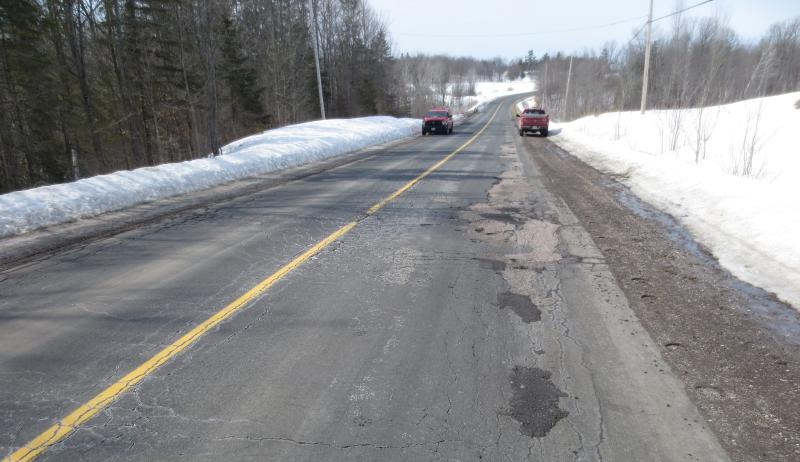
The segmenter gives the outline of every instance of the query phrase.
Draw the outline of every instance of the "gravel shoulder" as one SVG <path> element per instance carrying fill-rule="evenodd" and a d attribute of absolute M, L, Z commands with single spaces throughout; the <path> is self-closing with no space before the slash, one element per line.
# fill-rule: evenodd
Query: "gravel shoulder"
<path fill-rule="evenodd" d="M 568 206 L 601 250 L 613 274 L 629 301 L 631 307 L 657 344 L 676 375 L 682 379 L 689 394 L 734 461 L 775 461 L 800 460 L 800 323 L 800 314 L 770 294 L 740 281 L 723 269 L 709 253 L 695 242 L 676 220 L 639 200 L 619 181 L 592 168 L 544 138 L 527 138 L 522 142 L 525 152 L 543 172 L 545 186 Z"/>

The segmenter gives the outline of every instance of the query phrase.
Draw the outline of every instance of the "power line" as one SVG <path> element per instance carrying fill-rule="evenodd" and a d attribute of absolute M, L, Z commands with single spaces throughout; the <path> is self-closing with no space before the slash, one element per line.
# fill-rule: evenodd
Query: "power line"
<path fill-rule="evenodd" d="M 636 17 L 618 20 L 613 22 L 602 24 L 582 27 L 557 30 L 543 31 L 524 33 L 500 34 L 436 34 L 414 33 L 405 33 L 401 32 L 393 34 L 399 36 L 418 37 L 441 38 L 501 38 L 522 37 L 548 35 L 594 30 L 611 27 L 618 25 L 640 20 L 649 17 L 646 15 Z M 650 22 L 656 22 L 712 2 L 715 0 L 706 0 L 696 4 L 654 19 Z M 648 23 L 645 23 L 628 43 L 632 42 L 645 28 Z"/>
<path fill-rule="evenodd" d="M 639 28 L 631 39 L 627 42 L 625 46 L 630 45 L 648 25 L 656 22 L 676 15 L 709 3 L 713 2 L 715 0 L 706 0 L 696 4 L 670 13 L 666 15 L 656 18 L 651 21 L 646 22 Z"/>
<path fill-rule="evenodd" d="M 503 34 L 432 34 L 410 33 L 395 33 L 395 35 L 404 36 L 426 37 L 435 38 L 496 38 L 519 37 L 560 34 L 564 33 L 585 31 L 605 28 L 640 20 L 648 16 L 645 15 L 632 18 L 624 19 L 608 23 L 597 25 L 575 28 L 556 30 L 544 31 L 525 33 Z"/>
<path fill-rule="evenodd" d="M 651 22 L 656 22 L 663 19 L 673 16 L 698 7 L 712 2 L 715 0 L 706 0 L 704 1 L 680 10 L 675 11 L 671 13 L 652 20 Z"/>
<path fill-rule="evenodd" d="M 641 33 L 646 27 L 648 23 L 647 22 L 641 26 L 634 35 L 627 43 L 625 46 L 627 46 L 631 44 Z"/>

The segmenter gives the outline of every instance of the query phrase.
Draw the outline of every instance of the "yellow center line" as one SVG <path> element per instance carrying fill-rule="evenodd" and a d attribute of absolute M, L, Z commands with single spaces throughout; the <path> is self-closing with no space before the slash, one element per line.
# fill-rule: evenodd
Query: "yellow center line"
<path fill-rule="evenodd" d="M 234 314 L 260 295 L 287 274 L 349 232 L 367 217 L 373 215 L 385 206 L 443 165 L 477 139 L 489 126 L 499 111 L 501 104 L 483 127 L 472 137 L 458 148 L 384 199 L 370 207 L 365 215 L 343 226 L 308 249 L 219 311 L 198 325 L 73 411 L 10 455 L 3 459 L 3 462 L 20 462 L 33 460 L 53 445 L 63 440 L 125 392 L 196 341 L 203 335 Z"/>

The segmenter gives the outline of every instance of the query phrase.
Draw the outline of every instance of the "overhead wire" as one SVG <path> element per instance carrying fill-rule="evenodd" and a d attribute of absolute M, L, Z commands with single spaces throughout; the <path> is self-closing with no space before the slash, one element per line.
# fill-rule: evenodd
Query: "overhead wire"
<path fill-rule="evenodd" d="M 639 20 L 647 16 L 638 16 L 636 17 L 619 20 L 610 23 L 574 28 L 555 30 L 522 33 L 502 34 L 436 34 L 414 33 L 395 33 L 395 35 L 423 37 L 440 38 L 489 38 L 518 37 L 544 35 L 557 34 L 593 30 L 610 27 L 617 25 Z"/>
<path fill-rule="evenodd" d="M 632 38 L 626 43 L 625 47 L 631 44 L 648 25 L 656 22 L 679 14 L 706 4 L 713 2 L 715 0 L 706 0 L 690 6 L 679 10 L 674 11 L 670 13 L 646 22 L 637 30 Z"/>
<path fill-rule="evenodd" d="M 706 0 L 699 3 L 693 5 L 660 17 L 652 20 L 651 22 L 653 23 L 684 12 L 698 7 L 712 2 L 715 0 Z"/>
<path fill-rule="evenodd" d="M 504 34 L 437 34 L 415 33 L 396 33 L 394 35 L 419 37 L 442 38 L 495 38 L 518 37 L 549 35 L 595 30 L 614 26 L 642 19 L 648 17 L 645 15 L 631 18 L 623 19 L 608 23 L 582 27 L 557 30 Z M 698 3 L 654 19 L 649 22 L 652 23 L 665 19 L 715 1 L 713 0 L 705 0 Z M 637 31 L 627 44 L 629 44 L 638 37 L 647 25 L 646 21 Z"/>

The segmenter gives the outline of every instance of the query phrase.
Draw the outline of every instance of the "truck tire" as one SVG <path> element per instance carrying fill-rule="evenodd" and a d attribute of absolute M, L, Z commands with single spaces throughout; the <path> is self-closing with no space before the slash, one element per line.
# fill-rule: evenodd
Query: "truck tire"
<path fill-rule="evenodd" d="M 548 129 L 543 129 L 545 130 L 541 131 L 541 136 L 543 137 L 547 137 L 548 135 Z"/>
<path fill-rule="evenodd" d="M 422 129 L 422 136 L 424 136 L 428 133 L 427 132 L 425 129 Z"/>
<path fill-rule="evenodd" d="M 519 131 L 519 136 L 524 137 L 524 132 L 521 128 Z"/>

